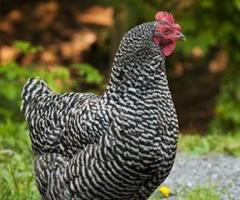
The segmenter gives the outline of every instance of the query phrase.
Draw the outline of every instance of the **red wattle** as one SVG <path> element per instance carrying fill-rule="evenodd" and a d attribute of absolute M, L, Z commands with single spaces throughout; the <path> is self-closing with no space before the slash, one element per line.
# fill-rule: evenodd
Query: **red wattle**
<path fill-rule="evenodd" d="M 167 56 L 171 55 L 176 47 L 176 43 L 174 40 L 173 42 L 165 46 L 164 46 L 162 50 L 164 55 Z"/>

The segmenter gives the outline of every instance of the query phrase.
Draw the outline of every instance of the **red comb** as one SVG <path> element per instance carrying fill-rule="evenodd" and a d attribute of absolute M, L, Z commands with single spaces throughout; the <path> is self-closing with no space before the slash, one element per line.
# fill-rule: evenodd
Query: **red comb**
<path fill-rule="evenodd" d="M 175 21 L 172 14 L 168 12 L 164 11 L 162 11 L 158 12 L 155 16 L 155 19 L 158 21 L 165 21 L 169 23 L 175 23 Z"/>

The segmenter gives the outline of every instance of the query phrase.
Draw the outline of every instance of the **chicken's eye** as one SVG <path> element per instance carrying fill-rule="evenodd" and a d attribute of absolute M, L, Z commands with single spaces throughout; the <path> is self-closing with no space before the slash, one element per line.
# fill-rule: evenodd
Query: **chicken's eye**
<path fill-rule="evenodd" d="M 164 34 L 166 35 L 171 33 L 171 29 L 169 28 L 167 28 L 163 30 Z"/>

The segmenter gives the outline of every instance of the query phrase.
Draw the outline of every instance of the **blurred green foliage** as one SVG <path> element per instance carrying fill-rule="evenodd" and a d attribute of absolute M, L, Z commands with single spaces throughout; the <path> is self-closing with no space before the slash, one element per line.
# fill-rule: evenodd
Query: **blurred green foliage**
<path fill-rule="evenodd" d="M 2 88 L 0 91 L 0 119 L 7 119 L 12 117 L 22 119 L 22 116 L 20 115 L 21 91 L 23 86 L 26 82 L 28 78 L 33 77 L 39 77 L 46 81 L 50 88 L 57 92 L 62 92 L 70 90 L 71 86 L 70 81 L 69 83 L 71 70 L 76 70 L 79 77 L 81 77 L 81 83 L 94 84 L 100 85 L 103 81 L 103 76 L 99 72 L 99 71 L 89 64 L 75 64 L 68 68 L 60 66 L 55 66 L 52 71 L 48 69 L 48 66 L 33 64 L 26 66 L 22 66 L 16 61 L 12 61 L 4 64 L 0 64 L 0 88 Z M 42 50 L 42 48 L 34 46 L 28 42 L 24 41 L 17 41 L 12 44 L 22 53 L 27 54 L 37 53 L 37 52 Z"/>
<path fill-rule="evenodd" d="M 66 69 L 62 67 L 58 67 L 54 73 L 49 73 L 49 71 L 41 70 L 35 68 L 35 65 L 29 66 L 20 66 L 17 62 L 13 61 L 12 62 L 5 64 L 0 65 L 0 88 L 2 88 L 0 91 L 0 118 L 7 118 L 15 116 L 15 117 L 19 116 L 19 111 L 21 98 L 20 98 L 23 85 L 29 77 L 37 77 L 35 76 L 43 77 L 54 90 L 58 91 L 62 90 L 57 85 L 55 81 L 59 79 L 64 83 L 66 83 L 69 77 L 69 73 Z"/>
<path fill-rule="evenodd" d="M 17 40 L 18 41 L 14 41 L 13 45 L 20 51 L 25 54 L 31 53 L 35 53 L 43 49 L 42 48 L 41 46 L 35 46 L 31 44 L 31 43 L 27 41 Z"/>
<path fill-rule="evenodd" d="M 71 66 L 72 68 L 77 70 L 77 75 L 78 75 L 84 78 L 84 82 L 88 83 L 89 84 L 94 84 L 101 85 L 103 81 L 103 77 L 98 70 L 91 65 L 87 63 L 82 63 L 78 64 L 74 64 Z"/>
<path fill-rule="evenodd" d="M 234 130 L 239 133 L 240 129 L 240 81 L 239 77 L 240 73 L 240 69 L 233 65 L 234 66 L 225 73 L 220 90 L 220 93 L 217 100 L 216 109 L 216 118 L 214 118 L 211 124 L 210 131 L 213 132 L 221 132 L 225 133 L 225 134 L 229 132 L 229 130 Z"/>
<path fill-rule="evenodd" d="M 28 133 L 27 129 L 25 124 L 10 120 L 6 120 L 3 124 L 3 122 L 0 123 L 0 135 L 1 133 L 0 142 L 0 200 L 24 200 L 28 199 L 34 200 L 40 199 L 35 184 L 33 177 L 32 158 L 32 154 L 30 149 Z"/>
<path fill-rule="evenodd" d="M 198 134 L 194 134 L 180 135 L 178 149 L 180 151 L 187 152 L 193 154 L 199 155 L 213 153 L 218 154 L 222 154 L 234 156 L 240 156 L 240 134 L 236 133 L 220 134 L 218 134 L 214 132 L 205 136 L 202 136 Z"/>

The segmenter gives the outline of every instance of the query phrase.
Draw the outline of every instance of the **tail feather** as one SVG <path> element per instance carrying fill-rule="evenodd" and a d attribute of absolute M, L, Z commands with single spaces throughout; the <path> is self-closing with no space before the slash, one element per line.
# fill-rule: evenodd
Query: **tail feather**
<path fill-rule="evenodd" d="M 43 94 L 51 94 L 52 92 L 52 91 L 43 80 L 41 80 L 38 78 L 30 78 L 24 86 L 22 92 L 22 96 L 21 94 L 22 100 L 21 110 L 24 114 L 28 113 L 28 110 L 32 100 L 33 100 L 36 95 Z"/>

